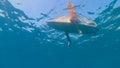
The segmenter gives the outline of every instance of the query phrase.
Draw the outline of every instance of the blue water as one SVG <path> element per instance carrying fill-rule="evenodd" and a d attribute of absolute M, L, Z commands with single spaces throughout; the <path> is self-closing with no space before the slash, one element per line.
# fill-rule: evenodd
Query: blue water
<path fill-rule="evenodd" d="M 44 22 L 45 18 L 48 17 L 46 14 L 41 14 L 44 16 L 39 18 L 30 17 L 23 11 L 22 10 L 17 8 L 7 0 L 0 0 L 0 68 L 120 68 L 120 8 L 119 4 L 116 4 L 120 1 L 118 0 L 114 0 L 107 4 L 103 10 L 100 6 L 98 9 L 100 9 L 95 11 L 94 12 L 90 11 L 83 13 L 89 17 L 93 18 L 95 22 L 97 22 L 99 30 L 97 33 L 88 35 L 82 35 L 70 34 L 71 39 L 72 43 L 70 47 L 67 46 L 67 41 L 64 32 L 56 30 L 50 27 Z M 53 12 L 58 10 L 57 9 L 53 9 L 49 12 Z M 96 13 L 101 9 L 101 11 L 99 14 L 95 15 Z M 42 24 L 37 25 L 36 22 L 40 22 Z M 43 21 L 39 21 L 42 20 L 44 20 Z M 83 7 L 84 9 L 84 4 Z"/>

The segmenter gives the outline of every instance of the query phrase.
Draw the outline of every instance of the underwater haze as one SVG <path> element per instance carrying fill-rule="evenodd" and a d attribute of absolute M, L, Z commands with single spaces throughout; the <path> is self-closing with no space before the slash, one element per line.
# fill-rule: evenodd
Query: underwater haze
<path fill-rule="evenodd" d="M 67 41 L 66 37 L 62 31 L 56 30 L 48 26 L 45 22 L 46 20 L 51 19 L 68 14 L 67 5 L 69 1 L 67 0 L 36 0 L 0 0 L 0 68 L 120 68 L 120 0 L 69 0 L 76 5 L 75 6 L 75 7 L 78 14 L 81 15 L 81 14 L 95 21 L 98 25 L 99 30 L 97 33 L 85 35 L 85 34 L 81 35 L 75 34 L 70 34 L 71 39 L 73 43 L 69 46 L 67 45 Z"/>

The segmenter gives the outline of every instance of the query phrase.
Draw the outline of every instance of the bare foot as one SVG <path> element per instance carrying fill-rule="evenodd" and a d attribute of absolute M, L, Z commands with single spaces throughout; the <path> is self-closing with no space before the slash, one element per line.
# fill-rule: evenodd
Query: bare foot
<path fill-rule="evenodd" d="M 77 31 L 79 32 L 77 33 L 82 34 L 82 31 L 80 30 Z"/>

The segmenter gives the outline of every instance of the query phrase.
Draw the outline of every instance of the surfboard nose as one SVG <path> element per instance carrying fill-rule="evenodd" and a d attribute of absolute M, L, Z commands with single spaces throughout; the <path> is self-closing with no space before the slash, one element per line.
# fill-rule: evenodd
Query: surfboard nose
<path fill-rule="evenodd" d="M 98 27 L 97 26 L 96 22 L 92 22 L 87 24 L 90 25 L 94 27 Z"/>
<path fill-rule="evenodd" d="M 53 20 L 45 20 L 46 23 L 53 22 L 55 21 Z"/>

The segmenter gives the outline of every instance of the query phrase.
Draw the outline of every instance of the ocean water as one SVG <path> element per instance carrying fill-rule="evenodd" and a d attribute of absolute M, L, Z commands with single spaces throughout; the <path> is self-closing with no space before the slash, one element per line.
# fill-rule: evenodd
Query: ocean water
<path fill-rule="evenodd" d="M 92 0 L 96 2 L 92 2 L 85 0 L 81 1 L 75 0 L 72 2 L 75 3 L 78 14 L 82 14 L 88 17 L 93 19 L 98 25 L 99 31 L 96 33 L 88 35 L 84 35 L 70 34 L 70 35 L 72 42 L 71 46 L 68 47 L 66 43 L 67 43 L 66 37 L 64 34 L 64 32 L 56 30 L 48 26 L 45 22 L 45 20 L 53 18 L 62 15 L 66 15 L 67 11 L 65 7 L 68 1 L 64 1 L 60 0 L 60 2 L 57 2 L 57 0 L 53 0 L 49 3 L 45 3 L 49 0 L 45 0 L 46 2 L 42 2 L 42 0 L 38 2 L 35 0 L 33 4 L 30 4 L 33 2 L 29 0 L 22 1 L 18 0 L 0 0 L 0 68 L 120 68 L 120 1 L 118 0 L 100 0 L 102 1 L 96 0 Z M 43 5 L 49 5 L 47 6 L 41 6 L 44 7 L 40 9 L 36 9 L 42 7 L 38 5 L 35 4 L 39 4 L 39 3 Z M 41 10 L 42 11 L 37 11 L 37 10 Z M 36 5 L 37 7 L 34 6 Z"/>

